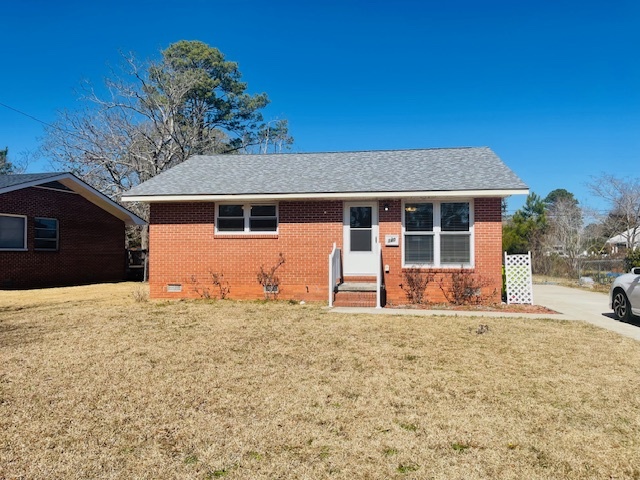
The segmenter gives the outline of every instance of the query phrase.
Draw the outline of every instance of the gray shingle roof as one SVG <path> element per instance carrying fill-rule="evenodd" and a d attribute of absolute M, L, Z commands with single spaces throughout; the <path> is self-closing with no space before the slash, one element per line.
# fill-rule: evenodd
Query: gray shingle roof
<path fill-rule="evenodd" d="M 0 189 L 8 187 L 36 181 L 43 180 L 53 177 L 59 176 L 62 172 L 50 172 L 46 173 L 20 174 L 0 175 Z"/>
<path fill-rule="evenodd" d="M 129 191 L 125 196 L 283 194 L 362 193 L 489 190 L 519 190 L 528 188 L 500 159 L 492 150 L 486 147 L 319 153 L 195 156 Z"/>
<path fill-rule="evenodd" d="M 69 190 L 78 194 L 99 207 L 117 217 L 129 225 L 142 225 L 147 222 L 112 200 L 102 193 L 95 189 L 72 174 L 67 172 L 48 172 L 46 173 L 20 174 L 0 175 L 0 207 L 2 203 L 2 195 L 9 192 L 35 186 L 51 187 L 59 189 Z"/>

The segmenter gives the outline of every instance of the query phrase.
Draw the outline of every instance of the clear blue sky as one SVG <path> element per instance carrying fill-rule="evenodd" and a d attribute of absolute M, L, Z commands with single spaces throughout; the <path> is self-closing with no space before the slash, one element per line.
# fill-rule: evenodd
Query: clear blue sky
<path fill-rule="evenodd" d="M 179 39 L 200 40 L 220 49 L 229 60 L 237 61 L 252 93 L 266 92 L 271 99 L 266 118 L 288 118 L 295 141 L 294 152 L 475 146 L 490 146 L 535 192 L 543 196 L 556 188 L 567 188 L 584 204 L 602 207 L 588 193 L 585 183 L 602 172 L 640 177 L 640 4 L 637 0 L 591 1 L 335 0 L 313 2 L 276 0 L 193 1 L 173 2 L 123 0 L 97 1 L 5 0 L 0 11 L 2 22 L 0 102 L 47 122 L 53 122 L 58 110 L 79 108 L 76 90 L 83 78 L 99 84 L 119 62 L 119 51 L 134 52 L 140 59 L 158 57 L 159 51 Z M 0 105 L 0 147 L 8 146 L 15 161 L 21 152 L 36 150 L 43 132 L 41 124 Z M 31 172 L 53 168 L 42 159 L 29 166 Z M 523 198 L 511 197 L 509 211 L 521 206 Z"/>

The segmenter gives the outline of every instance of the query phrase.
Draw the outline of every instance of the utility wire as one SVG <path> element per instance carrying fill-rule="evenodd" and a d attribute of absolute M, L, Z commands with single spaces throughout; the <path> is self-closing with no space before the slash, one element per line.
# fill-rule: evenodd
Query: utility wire
<path fill-rule="evenodd" d="M 57 129 L 61 130 L 60 128 L 50 124 L 22 111 L 8 105 L 4 103 L 0 102 L 0 106 L 2 106 L 8 109 L 27 117 L 46 126 L 53 128 L 57 128 Z"/>
<path fill-rule="evenodd" d="M 0 102 L 0 106 L 4 107 L 15 112 L 35 121 L 44 125 L 50 128 L 58 131 L 67 135 L 72 136 L 80 140 L 84 140 L 83 138 L 72 132 L 64 129 L 57 125 L 48 123 L 34 116 L 13 107 L 2 102 Z"/>

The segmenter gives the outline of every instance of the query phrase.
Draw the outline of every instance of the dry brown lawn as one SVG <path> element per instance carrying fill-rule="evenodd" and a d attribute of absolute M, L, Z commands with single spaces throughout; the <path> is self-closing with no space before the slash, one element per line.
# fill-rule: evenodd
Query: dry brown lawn
<path fill-rule="evenodd" d="M 132 294 L 140 287 L 130 283 L 20 292 L 0 292 L 0 478 L 12 479 L 210 479 L 214 478 L 285 479 L 411 479 L 415 478 L 460 479 L 615 479 L 640 478 L 640 343 L 579 322 L 416 316 L 353 316 L 330 313 L 318 305 L 226 301 L 136 302 Z M 488 333 L 476 334 L 479 323 L 489 323 Z"/>

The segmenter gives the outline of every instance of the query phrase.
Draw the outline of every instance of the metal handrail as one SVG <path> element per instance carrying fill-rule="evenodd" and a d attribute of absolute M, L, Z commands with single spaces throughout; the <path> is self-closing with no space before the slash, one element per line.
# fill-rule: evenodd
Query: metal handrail
<path fill-rule="evenodd" d="M 380 243 L 376 243 L 378 252 L 379 264 L 377 269 L 376 280 L 376 308 L 382 308 L 381 302 L 382 288 L 384 276 L 383 272 L 382 251 Z"/>
<path fill-rule="evenodd" d="M 333 307 L 333 299 L 335 290 L 338 280 L 342 280 L 341 250 L 337 247 L 334 241 L 332 251 L 329 255 L 329 293 L 328 291 L 329 299 L 329 307 Z"/>

